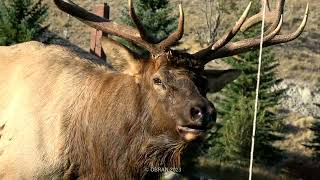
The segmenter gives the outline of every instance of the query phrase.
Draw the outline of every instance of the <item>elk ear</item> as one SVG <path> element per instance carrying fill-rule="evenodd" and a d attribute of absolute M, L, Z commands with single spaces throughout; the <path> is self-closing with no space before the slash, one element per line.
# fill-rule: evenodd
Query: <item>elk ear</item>
<path fill-rule="evenodd" d="M 107 62 L 111 64 L 114 69 L 122 73 L 134 76 L 138 74 L 139 74 L 141 68 L 141 64 L 139 60 L 137 59 L 137 55 L 128 48 L 127 47 L 112 39 L 107 37 L 103 37 L 101 41 L 101 44 L 104 51 L 107 57 Z"/>
<path fill-rule="evenodd" d="M 217 92 L 219 91 L 229 83 L 236 79 L 241 73 L 241 71 L 234 69 L 230 69 L 226 70 L 205 70 L 208 80 L 208 84 L 209 92 L 214 93 L 212 92 Z"/>

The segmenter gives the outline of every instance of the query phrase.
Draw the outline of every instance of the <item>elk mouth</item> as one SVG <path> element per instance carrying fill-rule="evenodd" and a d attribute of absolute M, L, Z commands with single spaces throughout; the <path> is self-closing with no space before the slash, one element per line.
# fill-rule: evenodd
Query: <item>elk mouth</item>
<path fill-rule="evenodd" d="M 190 125 L 180 126 L 178 125 L 177 127 L 178 131 L 183 130 L 181 131 L 192 132 L 204 132 L 209 128 L 203 127 L 205 126 Z"/>
<path fill-rule="evenodd" d="M 196 139 L 205 133 L 208 129 L 207 127 L 194 125 L 185 125 L 183 126 L 177 125 L 177 130 L 179 134 L 183 139 L 187 141 L 191 141 Z"/>

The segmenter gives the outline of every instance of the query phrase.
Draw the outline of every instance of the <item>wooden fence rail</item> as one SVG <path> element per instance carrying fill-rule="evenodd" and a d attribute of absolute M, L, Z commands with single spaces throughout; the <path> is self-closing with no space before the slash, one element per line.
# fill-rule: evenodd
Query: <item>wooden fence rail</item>
<path fill-rule="evenodd" d="M 101 44 L 101 40 L 102 36 L 106 36 L 108 35 L 99 30 L 93 29 L 91 30 L 90 47 L 90 52 L 95 55 L 103 59 L 107 58 L 106 57 L 105 53 L 103 51 Z M 107 19 L 109 19 L 110 8 L 106 3 L 102 4 L 99 4 L 94 6 L 93 8 L 93 12 L 97 15 L 101 16 Z"/>

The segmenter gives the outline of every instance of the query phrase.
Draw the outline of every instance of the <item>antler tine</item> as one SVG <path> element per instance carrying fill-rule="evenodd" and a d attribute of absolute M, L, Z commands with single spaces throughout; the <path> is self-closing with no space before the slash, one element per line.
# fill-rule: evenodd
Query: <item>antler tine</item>
<path fill-rule="evenodd" d="M 210 61 L 214 59 L 231 56 L 234 55 L 252 50 L 254 50 L 259 48 L 260 40 L 259 38 L 252 38 L 250 39 L 244 40 L 228 44 L 222 48 L 221 48 L 217 51 L 206 56 L 203 60 L 203 64 L 205 64 Z M 277 44 L 288 42 L 293 40 L 297 38 L 303 31 L 305 27 L 307 22 L 309 9 L 309 5 L 307 4 L 304 17 L 300 25 L 296 31 L 288 35 L 276 35 L 280 30 L 281 25 L 282 21 L 282 15 L 280 18 L 280 22 L 275 30 L 265 37 L 264 40 L 263 47 L 265 47 Z"/>
<path fill-rule="evenodd" d="M 89 12 L 76 4 L 69 0 L 66 2 L 63 0 L 54 0 L 54 2 L 60 10 L 61 10 L 77 18 L 84 23 L 94 28 L 110 34 L 116 36 L 120 37 L 127 40 L 134 42 L 138 45 L 142 46 L 152 54 L 154 54 L 158 53 L 158 51 L 154 44 L 149 43 L 143 39 L 138 31 L 133 28 L 129 27 L 130 26 L 121 25 Z"/>
<path fill-rule="evenodd" d="M 151 40 L 153 39 L 149 36 L 148 35 L 143 26 L 143 25 L 136 14 L 133 4 L 132 0 L 128 0 L 129 14 L 137 28 L 139 32 L 142 39 L 150 43 L 155 43 Z"/>
<path fill-rule="evenodd" d="M 213 44 L 202 50 L 201 50 L 195 54 L 194 55 L 198 56 L 202 56 L 208 53 L 213 51 L 217 51 L 220 48 L 227 44 L 237 33 L 241 27 L 242 25 L 245 21 L 249 11 L 252 3 L 250 2 L 243 13 L 239 19 L 235 24 L 233 28 L 232 28 L 226 33 L 216 42 Z"/>
<path fill-rule="evenodd" d="M 261 3 L 261 7 L 263 7 L 264 3 L 266 6 L 266 10 L 269 11 L 270 11 L 270 5 L 268 0 L 261 0 L 260 3 Z"/>
<path fill-rule="evenodd" d="M 269 12 L 273 14 L 274 19 L 271 18 L 272 23 L 270 27 L 269 27 L 265 33 L 266 34 L 268 34 L 276 28 L 278 23 L 279 23 L 280 17 L 281 16 L 283 18 L 282 16 L 284 7 L 285 0 L 278 0 L 276 5 L 276 9 L 272 13 L 269 9 Z"/>
<path fill-rule="evenodd" d="M 165 49 L 172 45 L 173 44 L 178 41 L 183 37 L 184 31 L 184 12 L 181 4 L 179 4 L 179 10 L 180 14 L 178 27 L 176 31 L 170 35 L 165 39 L 158 44 L 157 46 L 161 49 Z"/>
<path fill-rule="evenodd" d="M 304 17 L 303 20 L 300 25 L 296 31 L 288 35 L 278 35 L 274 37 L 274 38 L 267 42 L 266 41 L 266 46 L 268 46 L 282 43 L 291 41 L 297 38 L 303 31 L 306 25 L 308 17 L 309 9 L 309 5 L 307 2 L 307 4 Z"/>
<path fill-rule="evenodd" d="M 216 50 L 222 47 L 230 41 L 237 33 L 241 27 L 243 23 L 244 23 L 249 11 L 251 6 L 251 1 L 246 8 L 242 15 L 236 23 L 234 27 L 219 40 L 213 45 L 211 49 L 214 50 Z"/>
<path fill-rule="evenodd" d="M 272 22 L 272 24 L 269 28 L 265 33 L 266 34 L 268 34 L 276 28 L 278 24 L 280 19 L 280 15 L 283 13 L 283 9 L 285 1 L 286 0 L 278 0 L 276 6 L 275 10 L 270 11 L 269 1 L 267 0 L 261 0 L 261 7 L 263 8 L 265 2 L 266 4 L 266 21 L 268 22 Z M 245 31 L 256 24 L 262 21 L 262 11 L 260 11 L 260 12 L 252 16 L 245 21 L 240 30 L 243 32 Z"/>

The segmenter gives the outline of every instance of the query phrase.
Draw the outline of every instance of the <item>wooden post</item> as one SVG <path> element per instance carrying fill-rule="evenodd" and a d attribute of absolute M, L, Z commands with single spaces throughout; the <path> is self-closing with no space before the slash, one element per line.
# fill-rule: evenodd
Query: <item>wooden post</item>
<path fill-rule="evenodd" d="M 108 35 L 99 30 L 93 29 L 92 28 L 91 33 L 90 52 L 95 55 L 103 59 L 106 59 L 105 53 L 103 51 L 101 44 L 101 40 L 102 36 L 106 36 Z M 93 12 L 97 15 L 101 16 L 107 19 L 109 19 L 109 16 L 110 8 L 106 3 L 102 4 L 96 5 L 93 7 Z"/>

